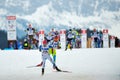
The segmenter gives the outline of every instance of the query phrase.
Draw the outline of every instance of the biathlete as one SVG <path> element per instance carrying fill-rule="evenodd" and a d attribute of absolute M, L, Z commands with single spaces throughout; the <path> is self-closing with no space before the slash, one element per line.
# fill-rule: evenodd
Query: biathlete
<path fill-rule="evenodd" d="M 55 49 L 56 44 L 54 42 L 50 41 L 49 44 L 49 48 L 48 52 L 51 56 L 52 54 L 53 60 L 56 64 L 56 47 Z M 42 66 L 43 62 L 39 63 L 41 64 L 36 65 L 37 67 Z M 56 69 L 54 67 L 53 65 L 53 69 Z"/>
<path fill-rule="evenodd" d="M 49 50 L 50 46 L 47 46 L 47 41 L 45 39 L 43 42 L 43 45 L 39 47 L 39 49 L 42 53 L 42 76 L 44 73 L 45 63 L 47 59 L 52 63 L 54 68 L 58 71 L 62 71 L 59 69 L 58 68 L 55 63 L 51 57 L 49 53 Z"/>
<path fill-rule="evenodd" d="M 73 47 L 72 43 L 74 36 L 71 29 L 70 29 L 67 34 L 66 37 L 67 35 L 66 39 L 67 37 L 67 42 L 65 52 L 69 47 L 71 51 Z"/>

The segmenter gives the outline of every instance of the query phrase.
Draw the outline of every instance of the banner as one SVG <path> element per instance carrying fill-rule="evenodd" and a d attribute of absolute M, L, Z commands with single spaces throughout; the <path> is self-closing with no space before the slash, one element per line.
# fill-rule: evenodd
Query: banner
<path fill-rule="evenodd" d="M 62 29 L 60 32 L 60 39 L 61 49 L 65 49 L 66 47 L 66 30 Z"/>
<path fill-rule="evenodd" d="M 82 31 L 81 34 L 82 34 L 81 39 L 81 48 L 87 48 L 87 33 L 85 29 L 80 30 Z"/>
<path fill-rule="evenodd" d="M 10 40 L 16 40 L 16 35 L 17 37 L 16 32 L 16 16 L 8 16 L 6 17 L 7 21 L 7 39 Z"/>
<path fill-rule="evenodd" d="M 103 48 L 108 48 L 109 46 L 109 42 L 108 33 L 108 29 L 103 29 Z"/>
<path fill-rule="evenodd" d="M 115 48 L 115 37 L 114 36 L 110 36 L 110 48 Z"/>
<path fill-rule="evenodd" d="M 43 44 L 42 43 L 44 39 L 44 30 L 40 30 L 39 33 L 39 46 Z"/>

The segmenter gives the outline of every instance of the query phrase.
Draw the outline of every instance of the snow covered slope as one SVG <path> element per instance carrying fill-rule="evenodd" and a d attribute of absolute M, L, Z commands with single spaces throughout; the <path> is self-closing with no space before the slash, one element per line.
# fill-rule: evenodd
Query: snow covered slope
<path fill-rule="evenodd" d="M 37 50 L 11 50 L 7 51 L 0 50 L 0 80 L 39 80 L 74 80 L 72 79 L 77 80 L 120 80 L 120 49 L 118 48 L 104 48 L 100 49 L 75 49 L 66 51 L 62 50 L 57 50 L 57 62 L 56 62 L 59 68 L 61 68 L 61 69 L 70 71 L 73 73 L 64 73 L 54 72 L 52 68 L 52 66 L 48 60 L 47 62 L 45 71 L 45 75 L 43 76 L 41 76 L 41 67 L 33 68 L 27 68 L 28 66 L 32 66 L 37 64 L 41 62 L 41 53 Z"/>

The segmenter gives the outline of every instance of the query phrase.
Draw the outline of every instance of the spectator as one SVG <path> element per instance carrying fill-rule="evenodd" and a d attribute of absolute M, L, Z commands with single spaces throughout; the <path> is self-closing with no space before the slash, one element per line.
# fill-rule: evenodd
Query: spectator
<path fill-rule="evenodd" d="M 13 42 L 10 42 L 9 44 L 9 48 L 12 49 L 14 49 L 14 45 Z"/>
<path fill-rule="evenodd" d="M 75 41 L 76 45 L 76 48 L 80 48 L 81 46 L 81 35 L 79 33 L 76 37 Z"/>
<path fill-rule="evenodd" d="M 19 42 L 18 40 L 17 45 L 18 50 L 19 49 L 23 49 L 23 45 L 21 41 Z"/>

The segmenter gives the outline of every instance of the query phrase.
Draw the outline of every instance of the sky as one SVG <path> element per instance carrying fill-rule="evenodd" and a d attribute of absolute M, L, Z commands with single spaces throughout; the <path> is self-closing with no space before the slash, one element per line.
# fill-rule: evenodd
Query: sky
<path fill-rule="evenodd" d="M 33 0 L 0 0 L 1 4 L 0 2 L 0 28 L 2 29 L 6 29 L 6 18 L 4 18 L 8 15 L 15 15 L 17 18 L 17 28 L 22 31 L 23 30 L 25 30 L 28 23 L 30 23 L 36 28 L 39 30 L 42 29 L 47 29 L 47 30 L 53 27 L 57 27 L 58 29 L 65 28 L 73 27 L 78 28 L 88 28 L 92 29 L 97 28 L 95 29 L 101 30 L 106 28 L 109 30 L 109 34 L 116 36 L 120 38 L 120 1 L 118 0 L 34 0 L 34 3 Z"/>

